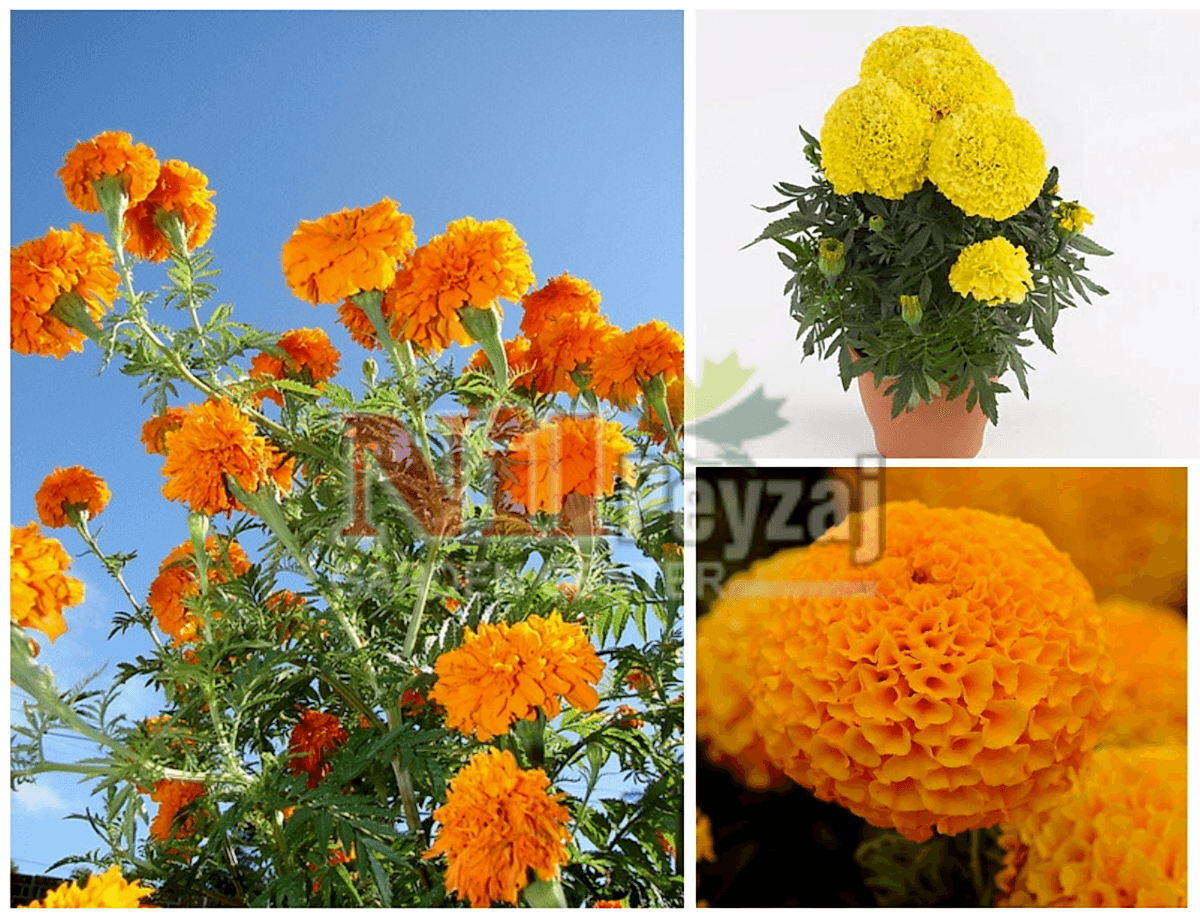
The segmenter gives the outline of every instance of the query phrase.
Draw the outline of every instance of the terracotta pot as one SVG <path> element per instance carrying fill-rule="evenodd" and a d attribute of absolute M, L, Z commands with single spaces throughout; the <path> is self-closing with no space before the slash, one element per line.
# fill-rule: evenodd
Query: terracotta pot
<path fill-rule="evenodd" d="M 929 402 L 920 401 L 914 410 L 902 412 L 895 420 L 891 417 L 892 397 L 883 395 L 891 381 L 886 378 L 881 379 L 872 372 L 858 376 L 859 390 L 867 416 L 873 428 L 877 450 L 884 456 L 890 458 L 973 458 L 981 451 L 987 419 L 977 403 L 972 411 L 966 411 L 967 396 L 966 391 L 949 402 L 944 398 L 949 389 L 942 386 L 942 397 Z M 851 349 L 852 357 L 857 360 L 860 355 Z"/>

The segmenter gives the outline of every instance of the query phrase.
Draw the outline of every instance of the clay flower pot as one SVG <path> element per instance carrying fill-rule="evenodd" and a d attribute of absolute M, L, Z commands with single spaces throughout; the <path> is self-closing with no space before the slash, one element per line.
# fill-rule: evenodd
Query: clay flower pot
<path fill-rule="evenodd" d="M 880 454 L 888 458 L 974 458 L 981 450 L 987 419 L 977 403 L 972 411 L 966 411 L 967 396 L 966 391 L 951 401 L 944 399 L 949 387 L 942 386 L 942 397 L 929 402 L 920 401 L 915 409 L 903 412 L 896 418 L 891 418 L 892 398 L 883 394 L 890 384 L 890 379 L 877 377 L 871 372 L 858 376 L 858 386 L 865 410 L 874 432 L 876 446 Z M 851 349 L 852 356 L 856 361 L 861 355 Z"/>

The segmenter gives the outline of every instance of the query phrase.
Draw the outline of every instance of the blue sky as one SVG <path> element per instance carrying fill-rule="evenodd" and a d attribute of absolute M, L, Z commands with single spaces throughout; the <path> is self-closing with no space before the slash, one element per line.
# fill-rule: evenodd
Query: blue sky
<path fill-rule="evenodd" d="M 459 217 L 506 218 L 528 244 L 539 285 L 566 270 L 591 282 L 603 295 L 602 310 L 624 329 L 656 317 L 683 330 L 683 13 L 634 12 L 580 13 L 503 12 L 285 13 L 12 12 L 11 17 L 11 244 L 75 223 L 100 233 L 103 220 L 72 209 L 55 174 L 71 146 L 104 130 L 125 130 L 166 158 L 181 158 L 208 174 L 218 216 L 212 240 L 220 301 L 235 303 L 235 317 L 269 329 L 322 326 L 343 354 L 341 382 L 354 382 L 365 354 L 335 322 L 334 307 L 312 307 L 291 295 L 281 274 L 280 249 L 299 221 L 391 197 L 414 217 L 419 242 Z M 161 459 L 146 455 L 137 438 L 149 413 L 134 382 L 111 368 L 101 375 L 96 347 L 60 360 L 11 354 L 11 522 L 19 526 L 37 518 L 32 495 L 54 466 L 85 465 L 105 478 L 115 496 L 101 517 L 103 548 L 139 553 L 125 573 L 135 594 L 144 596 L 163 556 L 186 537 L 185 509 L 161 498 Z M 12 856 L 26 873 L 99 845 L 85 825 L 61 817 L 85 804 L 87 794 L 70 780 L 45 780 L 11 799 Z M 88 587 L 85 604 L 68 612 L 69 632 L 54 645 L 42 639 L 43 657 L 64 684 L 138 649 L 104 639 L 121 597 L 93 559 L 79 559 L 73 571 Z M 162 273 L 142 266 L 136 275 L 140 290 L 160 286 Z M 75 758 L 84 751 L 65 739 L 48 751 Z M 61 540 L 72 555 L 83 550 L 77 535 L 62 530 Z M 151 697 L 130 697 L 131 713 L 155 703 Z M 505 336 L 517 333 L 519 309 L 505 321 Z"/>

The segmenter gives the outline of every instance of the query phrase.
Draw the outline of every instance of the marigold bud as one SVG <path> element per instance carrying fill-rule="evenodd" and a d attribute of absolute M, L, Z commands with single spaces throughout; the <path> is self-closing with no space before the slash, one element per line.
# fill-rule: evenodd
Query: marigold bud
<path fill-rule="evenodd" d="M 818 254 L 818 266 L 821 272 L 828 280 L 833 281 L 843 272 L 845 266 L 844 259 L 845 249 L 842 241 L 832 238 L 823 238 L 820 244 Z"/>
<path fill-rule="evenodd" d="M 900 302 L 901 309 L 903 320 L 911 326 L 915 326 L 921 320 L 923 313 L 921 301 L 919 295 L 900 295 Z"/>
<path fill-rule="evenodd" d="M 869 220 L 869 227 L 872 232 L 881 232 L 884 228 L 886 222 L 882 216 L 878 215 L 873 215 Z"/>

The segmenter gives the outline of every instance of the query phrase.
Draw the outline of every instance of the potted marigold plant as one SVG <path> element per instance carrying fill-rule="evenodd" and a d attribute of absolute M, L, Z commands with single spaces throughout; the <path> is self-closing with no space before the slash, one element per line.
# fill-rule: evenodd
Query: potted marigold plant
<path fill-rule="evenodd" d="M 301 301 L 333 305 L 356 342 L 385 360 L 365 359 L 360 395 L 336 381 L 343 358 L 320 326 L 271 333 L 234 320 L 232 305 L 214 305 L 212 255 L 203 249 L 216 215 L 204 174 L 113 131 L 70 150 L 60 173 L 70 201 L 87 213 L 103 213 L 108 238 L 77 225 L 11 249 L 13 351 L 61 358 L 93 341 L 147 392 L 153 408 L 141 434 L 147 452 L 162 456 L 163 496 L 188 508 L 187 524 L 142 596 L 124 580 L 135 555 L 102 546 L 92 521 L 122 497 L 84 466 L 50 470 L 36 496 L 40 526 L 73 531 L 125 594 L 113 631 L 143 631 L 148 651 L 121 664 L 109 689 L 58 688 L 25 629 L 57 639 L 84 593 L 64 546 L 33 522 L 11 530 L 12 680 L 27 696 L 27 722 L 14 726 L 11 775 L 16 784 L 57 769 L 92 782 L 101 805 L 87 817 L 107 846 L 87 859 L 109 870 L 82 886 L 56 890 L 44 905 L 133 905 L 150 892 L 228 906 L 591 905 L 682 906 L 682 744 L 680 515 L 672 493 L 682 474 L 682 336 L 657 319 L 623 331 L 601 314 L 599 292 L 567 273 L 537 287 L 527 246 L 508 221 L 461 218 L 419 244 L 412 218 L 392 199 L 302 222 L 281 246 L 284 277 Z M 140 261 L 169 261 L 165 320 L 153 318 L 133 276 Z M 110 713 L 124 686 L 136 681 L 158 692 L 159 714 L 134 722 Z M 100 747 L 84 761 L 48 761 L 42 740 L 62 730 Z M 500 303 L 520 304 L 523 335 L 502 342 Z M 461 372 L 443 354 L 451 341 L 480 347 Z M 604 797 L 596 784 L 616 767 L 626 792 Z"/>
<path fill-rule="evenodd" d="M 1012 94 L 993 68 L 962 35 L 936 27 L 901 27 L 876 39 L 863 54 L 859 82 L 839 95 L 827 112 L 819 139 L 801 128 L 806 159 L 818 172 L 810 185 L 780 182 L 775 189 L 784 199 L 762 209 L 785 214 L 771 222 L 755 241 L 774 240 L 790 276 L 784 286 L 805 356 L 836 357 L 844 389 L 856 378 L 879 450 L 886 456 L 971 457 L 979 452 L 986 423 L 998 424 L 997 395 L 1011 390 L 1001 380 L 1010 371 L 1028 398 L 1027 367 L 1022 351 L 1034 337 L 1052 351 L 1059 310 L 1106 291 L 1087 277 L 1084 256 L 1112 254 L 1082 234 L 1093 217 L 1081 204 L 1060 197 L 1058 167 L 1047 167 L 1045 150 L 1035 128 L 1015 111 Z"/>

